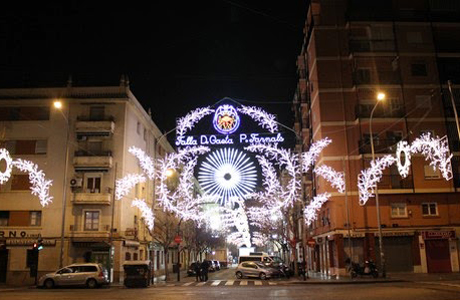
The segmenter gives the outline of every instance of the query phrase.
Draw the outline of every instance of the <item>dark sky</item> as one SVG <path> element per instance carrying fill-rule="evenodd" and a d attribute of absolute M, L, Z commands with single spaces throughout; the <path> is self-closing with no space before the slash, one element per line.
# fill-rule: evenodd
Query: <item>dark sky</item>
<path fill-rule="evenodd" d="M 0 87 L 65 86 L 68 76 L 72 74 L 74 86 L 97 85 L 118 85 L 121 73 L 129 76 L 131 89 L 146 109 L 151 107 L 155 121 L 164 132 L 175 127 L 175 119 L 200 106 L 211 105 L 224 97 L 240 99 L 242 104 L 260 106 L 272 113 L 278 114 L 280 121 L 288 125 L 292 122 L 290 105 L 296 86 L 296 59 L 302 43 L 302 29 L 307 8 L 308 1 L 296 0 L 282 1 L 205 0 L 201 1 L 151 1 L 147 4 L 131 1 L 118 2 L 86 1 L 61 1 L 56 3 L 49 1 L 18 2 L 17 6 L 2 7 L 0 14 Z"/>

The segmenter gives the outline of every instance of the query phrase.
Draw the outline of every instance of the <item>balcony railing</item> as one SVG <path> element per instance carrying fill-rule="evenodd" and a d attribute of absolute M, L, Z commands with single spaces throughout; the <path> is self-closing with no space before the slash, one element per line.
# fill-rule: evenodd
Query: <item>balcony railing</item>
<path fill-rule="evenodd" d="M 378 154 L 389 153 L 393 153 L 395 152 L 398 141 L 397 139 L 376 139 L 374 135 L 374 153 Z M 359 153 L 362 154 L 367 154 L 371 153 L 371 148 L 370 141 L 369 139 L 359 140 Z"/>
<path fill-rule="evenodd" d="M 111 194 L 107 193 L 75 193 L 74 195 L 73 202 L 76 205 L 97 204 L 102 205 L 109 205 L 111 201 Z"/>
<path fill-rule="evenodd" d="M 354 72 L 353 75 L 353 83 L 356 85 L 380 84 L 400 84 L 401 82 L 399 73 L 396 72 L 380 71 L 376 73 L 376 76 L 369 75 L 364 76 L 358 72 Z"/>
<path fill-rule="evenodd" d="M 89 122 L 96 121 L 109 121 L 114 122 L 115 120 L 113 116 L 77 116 L 77 121 L 91 121 Z"/>
<path fill-rule="evenodd" d="M 395 108 L 391 107 L 386 107 L 382 105 L 377 107 L 375 111 L 374 110 L 373 118 L 400 118 L 404 116 L 404 111 L 402 107 Z M 355 112 L 356 118 L 370 118 L 370 115 L 374 105 L 368 105 L 358 104 L 355 108 Z"/>
<path fill-rule="evenodd" d="M 73 161 L 74 167 L 76 171 L 106 171 L 112 167 L 112 151 L 106 151 L 92 152 L 88 151 L 80 150 L 75 152 L 74 160 Z"/>
<path fill-rule="evenodd" d="M 413 180 L 411 175 L 405 178 L 403 178 L 398 174 L 396 175 L 383 175 L 381 180 L 379 181 L 378 186 L 379 189 L 413 189 Z"/>
<path fill-rule="evenodd" d="M 350 52 L 394 52 L 395 50 L 395 45 L 394 40 L 350 40 L 349 43 Z"/>
<path fill-rule="evenodd" d="M 74 156 L 78 157 L 87 156 L 112 156 L 112 151 L 97 151 L 81 150 L 77 150 L 79 151 L 75 151 Z"/>

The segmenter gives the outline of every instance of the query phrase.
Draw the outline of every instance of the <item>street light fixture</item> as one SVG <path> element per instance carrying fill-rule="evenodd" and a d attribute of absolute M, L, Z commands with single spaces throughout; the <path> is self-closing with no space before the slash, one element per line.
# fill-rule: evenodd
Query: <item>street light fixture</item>
<path fill-rule="evenodd" d="M 385 278 L 386 276 L 386 266 L 383 245 L 382 232 L 381 223 L 379 203 L 378 187 L 376 183 L 375 196 L 376 202 L 377 222 L 379 238 L 379 247 L 380 257 L 382 272 L 382 277 Z M 372 110 L 370 115 L 369 126 L 369 130 L 371 147 L 372 161 L 376 160 L 375 159 L 375 155 L 373 139 L 372 125 L 372 121 L 373 115 L 379 103 L 383 101 L 386 96 L 382 91 L 377 94 L 377 101 L 374 106 Z"/>
<path fill-rule="evenodd" d="M 62 204 L 62 210 L 61 233 L 60 253 L 59 260 L 59 268 L 63 268 L 64 245 L 65 226 L 66 206 L 66 195 L 67 187 L 66 189 L 67 179 L 67 175 L 69 151 L 68 143 L 69 137 L 69 123 L 68 119 L 65 115 L 62 110 L 63 105 L 60 100 L 53 101 L 53 106 L 61 113 L 65 120 L 66 124 L 66 130 L 65 151 L 65 155 L 64 174 L 63 181 Z"/>

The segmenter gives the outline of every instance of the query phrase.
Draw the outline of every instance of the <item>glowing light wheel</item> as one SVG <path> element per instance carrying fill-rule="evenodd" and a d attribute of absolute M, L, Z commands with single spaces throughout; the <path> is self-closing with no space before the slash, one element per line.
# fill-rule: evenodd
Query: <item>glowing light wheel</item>
<path fill-rule="evenodd" d="M 5 171 L 2 172 L 0 169 L 0 185 L 6 183 L 9 179 L 11 177 L 12 167 L 12 159 L 9 153 L 6 149 L 0 149 L 0 162 L 4 159 L 6 164 Z"/>
<path fill-rule="evenodd" d="M 243 198 L 248 194 L 254 191 L 257 181 L 257 171 L 253 161 L 243 152 L 233 148 L 224 148 L 216 151 L 207 156 L 205 160 L 202 164 L 198 174 L 198 181 L 207 193 L 214 196 L 219 196 L 219 202 L 224 205 L 229 202 L 233 202 L 232 197 Z"/>

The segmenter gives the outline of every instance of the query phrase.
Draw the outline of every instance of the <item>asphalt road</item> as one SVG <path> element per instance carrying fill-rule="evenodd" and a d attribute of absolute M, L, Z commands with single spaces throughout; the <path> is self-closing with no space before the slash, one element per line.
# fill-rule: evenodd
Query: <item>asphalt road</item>
<path fill-rule="evenodd" d="M 115 287 L 92 290 L 75 288 L 71 289 L 60 289 L 48 290 L 26 289 L 1 293 L 1 300 L 18 299 L 24 300 L 81 299 L 96 299 L 100 300 L 111 299 L 166 299 L 239 299 L 284 299 L 353 300 L 374 300 L 393 299 L 402 300 L 434 300 L 456 300 L 460 299 L 460 288 L 404 282 L 405 283 L 355 284 L 318 284 L 298 285 L 252 286 L 213 286 L 209 285 L 201 286 L 167 286 L 136 289 L 129 289 L 122 287 Z"/>

